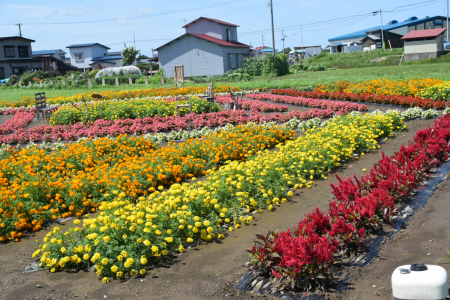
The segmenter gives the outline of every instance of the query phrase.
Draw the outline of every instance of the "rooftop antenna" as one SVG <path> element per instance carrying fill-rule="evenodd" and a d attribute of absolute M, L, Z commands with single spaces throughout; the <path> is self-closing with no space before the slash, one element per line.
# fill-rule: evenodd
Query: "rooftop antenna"
<path fill-rule="evenodd" d="M 24 25 L 20 23 L 16 23 L 18 24 L 14 24 L 17 25 L 19 28 L 19 36 L 22 37 L 21 30 L 21 25 Z"/>

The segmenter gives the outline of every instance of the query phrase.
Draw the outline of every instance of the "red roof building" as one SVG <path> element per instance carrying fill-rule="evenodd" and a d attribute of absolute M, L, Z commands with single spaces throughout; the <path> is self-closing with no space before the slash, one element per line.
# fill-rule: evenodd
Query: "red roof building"
<path fill-rule="evenodd" d="M 201 20 L 205 20 L 228 26 L 236 27 L 240 27 L 237 25 L 235 25 L 230 23 L 215 19 L 203 17 L 201 17 L 189 23 L 182 27 L 183 28 L 185 28 L 195 23 L 200 21 Z"/>
<path fill-rule="evenodd" d="M 176 65 L 184 65 L 185 77 L 196 76 L 205 76 L 222 75 L 230 70 L 236 69 L 242 67 L 244 59 L 250 55 L 250 46 L 238 41 L 237 25 L 215 19 L 201 17 L 181 27 L 185 29 L 185 33 L 177 38 L 157 48 L 160 67 L 164 69 L 166 76 L 170 76 Z"/>
<path fill-rule="evenodd" d="M 416 30 L 410 32 L 401 38 L 403 40 L 413 40 L 431 38 L 435 38 L 437 37 L 446 31 L 446 28 L 436 28 L 436 29 Z"/>
<path fill-rule="evenodd" d="M 404 42 L 404 51 L 403 60 L 408 61 L 415 61 L 427 59 L 435 59 L 440 55 L 444 53 L 444 34 L 447 28 L 437 28 L 435 29 L 417 30 L 409 32 L 405 36 L 401 37 Z"/>

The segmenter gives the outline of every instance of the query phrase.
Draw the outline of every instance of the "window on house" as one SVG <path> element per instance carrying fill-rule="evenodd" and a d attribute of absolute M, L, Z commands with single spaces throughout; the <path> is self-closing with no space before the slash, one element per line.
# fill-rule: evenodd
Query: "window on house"
<path fill-rule="evenodd" d="M 235 69 L 236 67 L 236 63 L 235 58 L 236 54 L 229 54 L 230 68 L 231 69 Z"/>
<path fill-rule="evenodd" d="M 74 54 L 75 61 L 82 61 L 83 59 L 83 53 L 76 53 L 78 54 Z"/>
<path fill-rule="evenodd" d="M 15 55 L 14 46 L 4 46 L 5 57 L 15 57 Z"/>
<path fill-rule="evenodd" d="M 29 55 L 28 46 L 19 46 L 18 49 L 19 53 L 19 57 L 29 57 Z"/>
<path fill-rule="evenodd" d="M 60 55 L 60 60 L 65 61 L 65 56 L 64 55 Z"/>
<path fill-rule="evenodd" d="M 5 67 L 0 67 L 0 79 L 4 79 L 5 77 Z"/>
<path fill-rule="evenodd" d="M 234 30 L 230 29 L 227 29 L 227 41 L 234 41 Z"/>

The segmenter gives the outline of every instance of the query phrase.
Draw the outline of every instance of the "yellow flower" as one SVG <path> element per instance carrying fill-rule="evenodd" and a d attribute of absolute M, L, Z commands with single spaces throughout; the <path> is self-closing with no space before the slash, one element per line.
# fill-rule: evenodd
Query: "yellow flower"
<path fill-rule="evenodd" d="M 118 267 L 114 265 L 111 267 L 111 271 L 114 273 L 116 273 L 118 271 Z"/>
<path fill-rule="evenodd" d="M 110 281 L 108 277 L 104 277 L 102 280 L 103 283 L 109 283 Z"/>
<path fill-rule="evenodd" d="M 145 239 L 144 244 L 145 246 L 149 246 L 151 244 L 150 241 L 146 240 Z"/>
<path fill-rule="evenodd" d="M 140 272 L 141 275 L 143 275 L 147 272 L 146 271 L 145 269 L 141 269 Z"/>

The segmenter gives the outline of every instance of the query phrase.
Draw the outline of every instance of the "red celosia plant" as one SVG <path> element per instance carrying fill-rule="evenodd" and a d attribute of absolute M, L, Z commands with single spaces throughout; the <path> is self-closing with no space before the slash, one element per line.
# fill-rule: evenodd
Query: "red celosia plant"
<path fill-rule="evenodd" d="M 317 207 L 312 213 L 308 213 L 298 224 L 297 228 L 283 232 L 271 232 L 265 236 L 257 235 L 258 240 L 253 248 L 249 250 L 251 261 L 246 264 L 255 271 L 259 271 L 271 277 L 278 282 L 280 288 L 288 288 L 306 291 L 318 288 L 323 289 L 328 282 L 332 282 L 335 263 L 340 261 L 342 255 L 358 251 L 369 233 L 380 233 L 384 222 L 397 212 L 397 208 L 420 183 L 426 176 L 426 171 L 449 158 L 450 146 L 450 115 L 446 115 L 435 121 L 434 127 L 418 131 L 413 142 L 401 147 L 395 155 L 388 157 L 383 154 L 381 160 L 371 168 L 370 173 L 360 178 L 344 179 L 337 177 L 340 182 L 336 185 L 330 184 L 335 198 L 329 204 L 328 213 L 323 213 Z"/>

